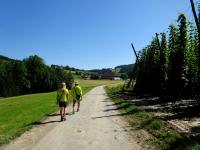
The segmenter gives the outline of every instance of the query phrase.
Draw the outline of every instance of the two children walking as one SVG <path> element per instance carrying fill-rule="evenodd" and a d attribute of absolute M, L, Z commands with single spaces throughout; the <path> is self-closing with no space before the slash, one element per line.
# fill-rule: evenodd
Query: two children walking
<path fill-rule="evenodd" d="M 61 121 L 65 121 L 66 119 L 66 108 L 71 94 L 71 96 L 73 100 L 73 112 L 72 112 L 74 115 L 75 111 L 75 106 L 77 103 L 77 112 L 79 111 L 80 107 L 80 102 L 82 99 L 82 88 L 80 87 L 78 82 L 75 82 L 75 86 L 72 89 L 70 93 L 69 92 L 67 88 L 66 89 L 66 84 L 63 82 L 60 86 L 57 92 L 57 103 L 59 104 L 60 110 Z"/>

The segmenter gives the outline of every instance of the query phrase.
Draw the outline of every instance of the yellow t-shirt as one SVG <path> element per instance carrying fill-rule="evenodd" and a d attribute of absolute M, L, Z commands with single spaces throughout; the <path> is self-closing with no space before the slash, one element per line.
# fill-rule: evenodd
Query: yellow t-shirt
<path fill-rule="evenodd" d="M 77 99 L 77 95 L 82 96 L 82 90 L 80 86 L 74 86 L 71 91 L 71 94 L 73 98 L 73 100 L 76 100 Z"/>
<path fill-rule="evenodd" d="M 59 89 L 57 92 L 57 100 L 61 101 L 62 102 L 66 102 L 68 99 L 69 91 L 66 89 Z"/>

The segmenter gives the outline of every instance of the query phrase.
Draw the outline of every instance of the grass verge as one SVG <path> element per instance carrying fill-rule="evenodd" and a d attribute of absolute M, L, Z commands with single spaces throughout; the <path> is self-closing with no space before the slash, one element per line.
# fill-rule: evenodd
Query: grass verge
<path fill-rule="evenodd" d="M 119 91 L 121 91 L 121 86 L 113 87 L 107 87 L 109 86 L 105 87 L 105 88 L 108 95 L 113 101 L 117 107 L 118 110 L 122 112 L 124 117 L 126 118 L 130 125 L 136 129 L 143 129 L 147 131 L 155 137 L 152 141 L 151 144 L 158 148 L 156 149 L 169 150 L 200 150 L 200 146 L 199 143 L 186 135 L 178 132 L 172 128 L 169 127 L 166 121 L 156 118 L 152 112 L 147 112 L 143 111 L 140 107 L 135 105 L 130 101 L 125 100 L 121 98 L 118 94 Z"/>

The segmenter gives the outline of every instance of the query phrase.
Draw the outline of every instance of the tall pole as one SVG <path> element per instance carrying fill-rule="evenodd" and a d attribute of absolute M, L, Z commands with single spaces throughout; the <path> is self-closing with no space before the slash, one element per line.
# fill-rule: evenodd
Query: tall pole
<path fill-rule="evenodd" d="M 136 57 L 136 61 L 137 63 L 139 58 L 134 47 L 132 43 L 131 44 L 132 48 Z"/>
<path fill-rule="evenodd" d="M 200 35 L 200 27 L 199 20 L 197 16 L 197 14 L 195 8 L 194 1 L 192 0 L 190 0 L 190 2 L 192 9 L 193 14 L 197 28 L 199 35 Z M 200 40 L 200 39 L 199 38 L 199 40 Z M 199 37 L 200 37 L 200 36 L 199 36 Z"/>
<path fill-rule="evenodd" d="M 131 43 L 132 48 L 136 57 L 136 62 L 132 71 L 133 71 L 133 75 L 134 73 L 134 68 L 137 67 L 137 64 L 139 60 L 139 56 L 138 56 L 133 44 Z M 133 78 L 135 77 L 131 77 L 131 78 L 128 83 L 127 87 L 131 87 L 132 84 L 133 86 Z M 134 63 L 133 62 L 133 64 L 134 64 Z"/>

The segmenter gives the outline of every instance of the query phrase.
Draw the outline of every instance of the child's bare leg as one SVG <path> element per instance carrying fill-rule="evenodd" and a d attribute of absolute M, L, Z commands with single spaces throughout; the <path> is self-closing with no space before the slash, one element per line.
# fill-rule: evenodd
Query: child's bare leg
<path fill-rule="evenodd" d="M 63 120 L 63 107 L 60 107 L 60 111 L 61 121 Z"/>
<path fill-rule="evenodd" d="M 80 100 L 78 100 L 77 104 L 78 102 L 78 106 L 77 111 L 79 111 L 80 107 Z"/>
<path fill-rule="evenodd" d="M 60 115 L 62 118 L 62 107 L 60 107 Z"/>
<path fill-rule="evenodd" d="M 73 114 L 75 112 L 74 109 L 75 106 L 75 102 L 73 102 Z"/>
<path fill-rule="evenodd" d="M 63 118 L 66 119 L 66 108 L 64 106 L 63 110 L 64 114 L 63 112 Z"/>

